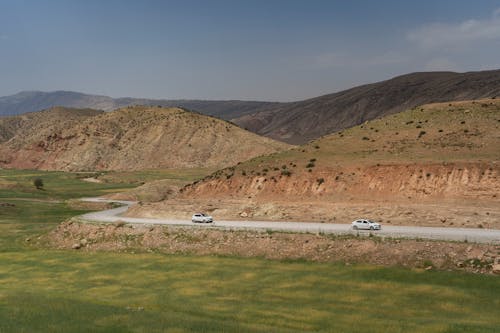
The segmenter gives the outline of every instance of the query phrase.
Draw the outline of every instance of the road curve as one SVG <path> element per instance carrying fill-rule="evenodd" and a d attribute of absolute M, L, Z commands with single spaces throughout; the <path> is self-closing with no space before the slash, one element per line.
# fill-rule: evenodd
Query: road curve
<path fill-rule="evenodd" d="M 127 211 L 128 207 L 136 203 L 132 201 L 111 200 L 100 198 L 83 198 L 82 201 L 93 202 L 112 202 L 124 205 L 117 208 L 96 212 L 89 213 L 79 216 L 80 219 L 93 222 L 105 222 L 112 223 L 118 221 L 135 224 L 151 224 L 193 226 L 211 228 L 281 231 L 289 232 L 343 234 L 358 234 L 362 236 L 369 236 L 371 231 L 355 231 L 350 228 L 350 225 L 342 224 L 321 223 L 309 222 L 281 222 L 259 221 L 216 221 L 210 224 L 195 224 L 188 220 L 164 219 L 124 217 L 120 215 Z M 382 237 L 440 240 L 455 241 L 464 241 L 482 243 L 500 244 L 500 230 L 494 229 L 452 228 L 426 227 L 394 226 L 383 226 L 381 231 L 372 231 L 373 234 Z"/>

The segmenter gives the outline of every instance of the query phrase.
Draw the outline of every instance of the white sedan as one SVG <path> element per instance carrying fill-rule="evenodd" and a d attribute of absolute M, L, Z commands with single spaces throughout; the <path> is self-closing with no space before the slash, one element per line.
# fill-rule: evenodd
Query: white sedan
<path fill-rule="evenodd" d="M 353 221 L 351 224 L 353 229 L 356 230 L 360 229 L 369 230 L 381 230 L 381 226 L 380 224 L 370 220 L 364 219 L 360 219 Z"/>
<path fill-rule="evenodd" d="M 213 222 L 213 218 L 210 216 L 206 214 L 202 213 L 197 213 L 192 216 L 192 222 L 195 223 L 211 223 Z"/>

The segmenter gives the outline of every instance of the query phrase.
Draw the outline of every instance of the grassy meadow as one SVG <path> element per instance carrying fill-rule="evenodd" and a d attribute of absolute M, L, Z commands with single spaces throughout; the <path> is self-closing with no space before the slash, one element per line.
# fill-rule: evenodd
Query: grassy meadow
<path fill-rule="evenodd" d="M 312 332 L 498 332 L 500 327 L 500 278 L 491 276 L 357 265 L 329 264 L 300 261 L 272 261 L 259 258 L 245 258 L 181 255 L 167 255 L 155 253 L 121 253 L 62 251 L 36 247 L 26 241 L 46 232 L 70 216 L 83 213 L 66 205 L 65 200 L 85 196 L 93 196 L 136 186 L 136 179 L 130 174 L 130 182 L 87 183 L 80 180 L 84 175 L 56 172 L 0 170 L 0 203 L 9 203 L 0 207 L 0 332 Z M 35 176 L 44 179 L 44 190 L 36 190 L 32 183 Z"/>

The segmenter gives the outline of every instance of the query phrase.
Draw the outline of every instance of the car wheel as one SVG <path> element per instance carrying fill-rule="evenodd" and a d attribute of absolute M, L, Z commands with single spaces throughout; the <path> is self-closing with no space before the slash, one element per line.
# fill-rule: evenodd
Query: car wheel
<path fill-rule="evenodd" d="M 374 230 L 374 227 L 372 226 L 371 225 L 370 230 Z"/>
<path fill-rule="evenodd" d="M 353 226 L 353 230 L 358 230 L 358 227 L 357 226 Z"/>

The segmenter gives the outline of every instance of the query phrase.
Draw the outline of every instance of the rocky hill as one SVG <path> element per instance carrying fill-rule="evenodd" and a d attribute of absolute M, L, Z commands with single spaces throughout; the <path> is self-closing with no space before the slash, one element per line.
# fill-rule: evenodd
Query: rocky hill
<path fill-rule="evenodd" d="M 282 104 L 276 107 L 240 117 L 235 117 L 232 121 L 240 126 L 256 133 L 282 141 L 295 144 L 302 144 L 327 134 L 358 125 L 366 121 L 392 114 L 420 105 L 438 102 L 467 100 L 500 96 L 500 70 L 461 73 L 447 72 L 432 72 L 414 73 L 393 78 L 389 80 L 357 87 L 340 92 L 298 102 Z"/>
<path fill-rule="evenodd" d="M 127 98 L 113 98 L 106 96 L 92 95 L 68 91 L 43 92 L 37 91 L 26 91 L 10 96 L 0 97 L 0 116 L 16 115 L 30 112 L 34 112 L 57 106 L 76 108 L 89 108 L 108 111 L 123 107 L 135 105 L 142 105 L 172 107 L 178 107 L 199 112 L 205 114 L 228 120 L 232 118 L 239 117 L 246 114 L 278 107 L 281 103 L 253 101 L 240 101 L 236 100 L 216 101 L 194 100 L 169 100 L 159 99 Z"/>
<path fill-rule="evenodd" d="M 485 99 L 474 101 L 431 104 L 367 122 L 355 127 L 323 137 L 288 151 L 258 157 L 235 166 L 221 170 L 199 182 L 185 188 L 176 200 L 135 208 L 130 214 L 134 216 L 174 216 L 181 218 L 195 207 L 209 211 L 213 216 L 232 219 L 247 218 L 279 220 L 324 221 L 347 223 L 353 219 L 365 216 L 393 224 L 414 224 L 438 226 L 471 226 L 500 228 L 500 99 Z"/>
<path fill-rule="evenodd" d="M 3 139 L 0 145 L 0 167 L 29 168 L 56 170 L 133 170 L 159 168 L 222 167 L 232 165 L 253 157 L 278 151 L 288 149 L 288 145 L 255 135 L 225 121 L 176 108 L 138 106 L 124 108 L 109 112 L 102 112 L 90 110 L 72 110 L 61 108 L 56 108 L 36 113 L 1 119 L 0 124 Z"/>

